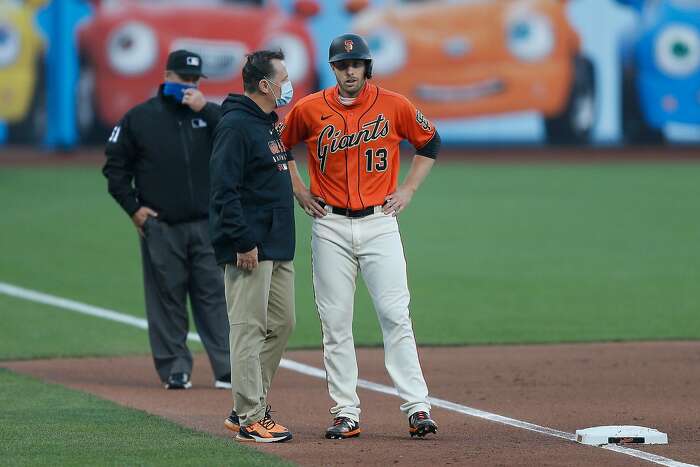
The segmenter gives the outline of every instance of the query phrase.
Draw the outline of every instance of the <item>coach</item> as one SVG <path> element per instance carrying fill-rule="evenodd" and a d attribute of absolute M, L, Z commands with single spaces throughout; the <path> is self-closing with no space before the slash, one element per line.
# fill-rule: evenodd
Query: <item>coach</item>
<path fill-rule="evenodd" d="M 192 356 L 186 344 L 188 329 L 187 295 L 190 299 L 195 325 L 209 357 L 215 376 L 215 387 L 230 388 L 230 366 L 225 298 L 222 274 L 216 263 L 208 232 L 209 161 L 211 150 L 212 132 L 220 118 L 221 110 L 218 105 L 207 102 L 197 86 L 202 75 L 202 61 L 200 55 L 184 50 L 171 52 L 168 58 L 165 79 L 156 96 L 131 109 L 115 127 L 106 145 L 107 160 L 102 172 L 107 177 L 109 192 L 131 218 L 140 235 L 149 337 L 156 369 L 167 389 L 186 389 L 191 387 Z"/>
<path fill-rule="evenodd" d="M 293 262 L 295 241 L 292 185 L 288 169 L 287 152 L 280 140 L 276 125 L 278 118 L 275 109 L 290 102 L 293 91 L 281 51 L 262 50 L 249 54 L 242 70 L 244 95 L 230 94 L 223 104 L 223 116 L 215 131 L 211 165 L 210 229 L 218 263 L 225 265 L 225 285 L 229 319 L 234 409 L 225 422 L 226 428 L 238 432 L 238 439 L 260 442 L 279 442 L 291 439 L 292 434 L 282 425 L 271 420 L 267 404 L 267 393 L 294 325 L 294 273 Z"/>

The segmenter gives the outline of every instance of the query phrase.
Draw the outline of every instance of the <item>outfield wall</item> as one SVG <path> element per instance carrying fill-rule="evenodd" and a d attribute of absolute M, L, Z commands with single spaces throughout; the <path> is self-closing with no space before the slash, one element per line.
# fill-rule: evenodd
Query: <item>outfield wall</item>
<path fill-rule="evenodd" d="M 700 143 L 700 3 L 695 0 L 562 0 L 366 1 L 182 1 L 141 0 L 137 1 L 30 0 L 3 3 L 0 30 L 0 113 L 0 141 L 70 147 L 75 144 L 101 142 L 120 114 L 153 93 L 160 80 L 168 51 L 184 46 L 202 53 L 211 78 L 203 83 L 202 90 L 214 100 L 220 100 L 229 92 L 241 92 L 240 67 L 246 52 L 263 47 L 283 47 L 298 96 L 334 83 L 326 61 L 328 44 L 337 33 L 356 31 L 368 39 L 373 53 L 376 83 L 406 94 L 438 126 L 445 142 L 489 144 L 533 143 L 604 144 Z"/>

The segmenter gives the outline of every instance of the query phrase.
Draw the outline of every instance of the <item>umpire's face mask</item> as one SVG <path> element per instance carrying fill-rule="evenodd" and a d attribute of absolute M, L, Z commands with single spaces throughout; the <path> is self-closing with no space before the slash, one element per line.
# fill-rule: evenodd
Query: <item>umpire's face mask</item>
<path fill-rule="evenodd" d="M 172 96 L 178 103 L 182 103 L 184 96 L 185 90 L 198 87 L 194 84 L 190 83 L 182 83 L 166 81 L 163 87 L 163 95 L 168 96 Z"/>

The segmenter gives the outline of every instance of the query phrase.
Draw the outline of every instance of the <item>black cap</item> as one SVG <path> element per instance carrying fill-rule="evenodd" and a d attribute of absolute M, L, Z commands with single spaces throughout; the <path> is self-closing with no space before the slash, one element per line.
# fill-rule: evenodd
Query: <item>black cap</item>
<path fill-rule="evenodd" d="M 199 54 L 182 49 L 171 52 L 169 55 L 166 66 L 166 70 L 173 71 L 179 75 L 192 76 L 199 76 L 204 78 L 208 78 L 202 72 L 202 60 Z"/>
<path fill-rule="evenodd" d="M 345 60 L 365 60 L 366 65 L 365 74 L 366 78 L 372 78 L 372 58 L 368 44 L 362 37 L 356 34 L 347 33 L 334 38 L 329 48 L 329 63 Z"/>
<path fill-rule="evenodd" d="M 335 38 L 332 42 L 329 48 L 329 62 L 334 62 L 344 60 L 353 59 L 370 60 L 372 59 L 367 42 L 360 36 L 355 34 L 354 34 L 344 34 Z"/>

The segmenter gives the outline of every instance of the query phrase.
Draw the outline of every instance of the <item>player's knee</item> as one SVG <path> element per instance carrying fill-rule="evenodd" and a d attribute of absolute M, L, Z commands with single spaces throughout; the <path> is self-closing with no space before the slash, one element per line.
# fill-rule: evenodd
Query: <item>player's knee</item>
<path fill-rule="evenodd" d="M 412 327 L 408 309 L 407 307 L 396 307 L 394 308 L 385 308 L 379 312 L 380 323 L 385 331 L 391 331 L 405 329 L 411 329 Z"/>

